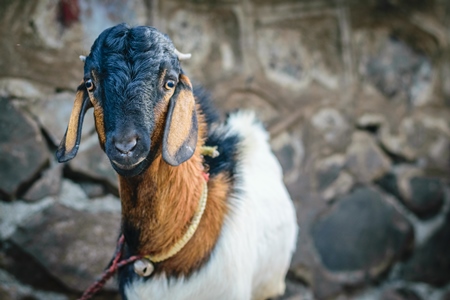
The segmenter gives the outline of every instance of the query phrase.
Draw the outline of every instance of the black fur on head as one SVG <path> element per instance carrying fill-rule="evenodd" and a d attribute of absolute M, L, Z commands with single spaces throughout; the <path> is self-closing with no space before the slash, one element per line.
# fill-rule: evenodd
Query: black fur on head
<path fill-rule="evenodd" d="M 88 96 L 99 106 L 99 112 L 95 113 L 97 129 L 101 145 L 111 162 L 115 170 L 122 176 L 134 176 L 139 174 L 149 166 L 161 144 L 161 140 L 151 140 L 156 125 L 155 112 L 161 101 L 167 101 L 178 87 L 182 72 L 178 58 L 174 52 L 175 48 L 169 38 L 152 27 L 142 26 L 131 28 L 123 23 L 103 31 L 92 46 L 90 54 L 86 57 L 84 69 L 84 81 L 87 89 L 92 88 Z M 167 88 L 168 81 L 175 84 L 172 90 Z M 93 84 L 93 89 L 89 82 Z"/>

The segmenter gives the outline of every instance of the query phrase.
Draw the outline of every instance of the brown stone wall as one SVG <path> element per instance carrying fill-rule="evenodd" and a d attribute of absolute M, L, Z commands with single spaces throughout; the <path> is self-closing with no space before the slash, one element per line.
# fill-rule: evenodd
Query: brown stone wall
<path fill-rule="evenodd" d="M 53 153 L 64 133 L 74 97 L 74 91 L 82 76 L 82 65 L 77 56 L 89 53 L 89 46 L 103 29 L 121 22 L 151 25 L 168 34 L 180 51 L 192 53 L 192 59 L 183 63 L 185 71 L 193 81 L 208 88 L 222 112 L 238 108 L 255 109 L 271 133 L 272 146 L 283 167 L 286 184 L 296 205 L 300 232 L 297 249 L 288 277 L 287 299 L 450 299 L 450 2 L 446 0 L 300 1 L 245 0 L 241 1 L 119 0 L 0 0 L 0 299 L 74 299 L 100 274 L 113 252 L 120 216 L 116 176 L 98 145 L 91 115 L 86 118 L 80 152 L 76 159 L 64 165 L 56 164 Z M 117 298 L 115 284 L 110 283 L 99 299 Z"/>

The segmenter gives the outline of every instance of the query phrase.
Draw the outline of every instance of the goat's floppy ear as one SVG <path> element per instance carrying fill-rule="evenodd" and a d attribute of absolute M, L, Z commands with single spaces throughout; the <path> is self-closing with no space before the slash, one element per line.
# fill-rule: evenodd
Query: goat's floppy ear
<path fill-rule="evenodd" d="M 187 76 L 181 75 L 175 91 L 170 100 L 164 132 L 162 150 L 162 156 L 166 163 L 173 166 L 177 166 L 189 159 L 194 153 L 197 143 L 198 125 L 192 86 Z"/>
<path fill-rule="evenodd" d="M 79 147 L 81 136 L 83 119 L 86 112 L 92 105 L 85 87 L 83 81 L 77 91 L 69 122 L 66 132 L 56 152 L 57 159 L 60 163 L 65 162 L 75 157 L 77 153 Z"/>

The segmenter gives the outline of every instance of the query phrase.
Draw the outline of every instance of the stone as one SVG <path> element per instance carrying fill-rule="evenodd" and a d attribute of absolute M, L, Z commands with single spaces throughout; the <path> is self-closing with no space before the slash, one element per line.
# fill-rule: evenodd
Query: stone
<path fill-rule="evenodd" d="M 0 97 L 8 98 L 25 99 L 30 100 L 43 99 L 46 95 L 50 94 L 54 91 L 51 87 L 44 85 L 31 81 L 20 78 L 4 78 L 0 80 Z"/>
<path fill-rule="evenodd" d="M 409 289 L 403 288 L 388 288 L 382 292 L 379 299 L 388 300 L 422 300 L 422 298 L 413 291 Z"/>
<path fill-rule="evenodd" d="M 0 269 L 0 299 L 5 300 L 14 300 L 18 299 L 25 300 L 67 300 L 70 299 L 66 296 L 58 293 L 36 290 L 31 287 L 20 282 L 15 278 L 6 272 Z"/>
<path fill-rule="evenodd" d="M 88 197 L 90 198 L 94 198 L 103 196 L 106 194 L 105 187 L 101 184 L 93 182 L 85 181 L 81 181 L 83 182 L 79 182 L 80 186 Z"/>
<path fill-rule="evenodd" d="M 311 291 L 308 288 L 305 284 L 291 280 L 288 277 L 286 280 L 286 287 L 285 294 L 277 299 L 280 300 L 313 300 L 314 298 Z"/>
<path fill-rule="evenodd" d="M 62 185 L 61 192 L 59 198 L 59 203 L 67 207 L 80 211 L 86 211 L 94 213 L 99 212 L 107 212 L 118 213 L 121 211 L 121 207 L 120 200 L 116 196 L 110 195 L 105 195 L 105 196 L 92 199 L 89 199 L 82 188 L 78 185 L 69 180 L 63 180 Z"/>
<path fill-rule="evenodd" d="M 319 190 L 323 190 L 330 186 L 338 177 L 340 173 L 341 169 L 341 167 L 335 166 L 330 166 L 332 167 L 328 170 L 317 173 L 318 187 Z"/>
<path fill-rule="evenodd" d="M 402 197 L 397 180 L 397 176 L 394 172 L 389 172 L 382 177 L 376 180 L 375 182 L 382 188 L 387 192 L 391 194 L 399 199 L 402 199 Z"/>
<path fill-rule="evenodd" d="M 5 271 L 23 284 L 40 290 L 51 291 L 58 293 L 63 293 L 67 292 L 67 288 L 62 285 L 59 281 L 54 278 L 35 260 L 28 254 L 23 251 L 9 240 L 7 240 L 0 243 L 0 269 Z"/>
<path fill-rule="evenodd" d="M 342 50 L 340 41 L 334 39 L 340 34 L 340 29 L 336 15 L 315 13 L 308 17 L 308 6 L 303 7 L 297 3 L 295 4 L 282 4 L 277 8 L 283 11 L 282 15 L 291 14 L 291 24 L 287 25 L 286 20 L 276 16 L 270 8 L 256 10 L 259 14 L 258 18 L 259 24 L 256 28 L 257 54 L 260 62 L 268 79 L 283 88 L 298 92 L 310 86 L 313 81 L 328 89 L 335 90 L 339 87 L 340 80 L 336 73 L 343 67 L 341 58 L 339 54 Z"/>
<path fill-rule="evenodd" d="M 380 178 L 391 169 L 391 160 L 382 151 L 377 145 L 372 136 L 365 132 L 359 131 L 353 132 L 351 143 L 347 150 L 347 158 L 346 167 L 348 170 L 355 178 L 359 182 L 367 183 Z"/>
<path fill-rule="evenodd" d="M 70 289 L 81 292 L 95 281 L 107 265 L 114 253 L 116 246 L 116 241 L 120 226 L 120 213 L 101 212 L 95 213 L 88 213 L 75 210 L 56 204 L 32 217 L 18 229 L 10 240 L 34 258 L 51 274 Z M 111 282 L 106 286 L 110 289 L 116 289 Z"/>
<path fill-rule="evenodd" d="M 235 92 L 227 96 L 227 101 L 223 103 L 220 103 L 221 107 L 224 111 L 232 111 L 238 109 L 244 109 L 251 110 L 255 111 L 258 118 L 259 119 L 266 124 L 269 124 L 278 118 L 279 118 L 280 114 L 275 105 L 271 103 L 266 99 L 255 93 L 243 92 Z"/>
<path fill-rule="evenodd" d="M 48 196 L 55 196 L 59 194 L 61 184 L 61 180 L 63 176 L 62 172 L 63 166 L 62 164 L 58 164 L 43 172 L 42 177 L 35 182 L 31 187 L 21 198 L 26 201 L 33 202 L 41 199 Z"/>
<path fill-rule="evenodd" d="M 323 190 L 321 194 L 323 198 L 327 201 L 330 201 L 344 195 L 348 193 L 354 185 L 355 181 L 355 180 L 351 175 L 346 172 L 341 172 L 334 182 L 325 189 Z"/>
<path fill-rule="evenodd" d="M 64 92 L 58 93 L 46 99 L 44 99 L 30 103 L 27 107 L 29 111 L 33 114 L 38 121 L 41 127 L 44 128 L 54 145 L 59 145 L 66 131 L 69 121 L 75 97 L 75 91 L 73 92 Z M 85 138 L 93 134 L 94 128 L 94 121 L 92 109 L 86 113 L 83 124 L 82 133 L 82 138 Z"/>
<path fill-rule="evenodd" d="M 22 185 L 32 180 L 44 166 L 48 161 L 49 157 L 47 147 L 44 139 L 36 123 L 16 109 L 6 98 L 0 98 L 0 170 L 0 198 L 14 199 Z"/>
<path fill-rule="evenodd" d="M 22 201 L 15 201 L 10 203 L 0 202 L 0 239 L 6 239 L 13 234 L 16 229 L 16 227 L 25 221 L 34 214 L 40 211 L 45 209 L 54 203 L 54 199 L 50 198 L 46 198 L 41 201 L 30 204 Z"/>
<path fill-rule="evenodd" d="M 332 273 L 341 274 L 349 274 L 350 278 L 362 280 L 369 278 L 376 278 L 385 271 L 397 260 L 403 256 L 412 243 L 414 234 L 411 224 L 379 191 L 373 188 L 363 187 L 355 190 L 348 195 L 341 198 L 328 210 L 323 213 L 312 225 L 311 236 L 323 266 Z"/>
<path fill-rule="evenodd" d="M 449 254 L 450 244 L 450 213 L 447 213 L 446 220 L 442 227 L 437 230 L 428 240 L 424 245 L 415 250 L 413 254 L 403 267 L 400 273 L 402 278 L 409 281 L 427 283 L 431 285 L 440 287 L 450 283 L 450 258 Z"/>
<path fill-rule="evenodd" d="M 307 59 L 308 55 L 307 49 L 301 41 L 301 34 L 295 30 L 283 30 L 279 28 L 265 28 L 258 32 L 258 53 L 261 61 L 265 69 L 266 76 L 271 80 L 276 82 L 284 88 L 297 89 L 306 87 L 312 80 L 308 72 L 304 72 L 312 67 L 308 65 L 309 60 Z"/>
<path fill-rule="evenodd" d="M 442 295 L 442 300 L 450 300 L 450 291 L 446 291 L 448 292 L 445 292 L 443 296 Z"/>
<path fill-rule="evenodd" d="M 350 127 L 347 120 L 344 117 L 337 109 L 330 107 L 320 109 L 316 114 L 314 114 L 311 119 L 311 123 L 315 129 L 323 139 L 326 143 L 332 146 L 337 149 L 342 149 L 346 147 L 350 140 L 349 137 L 350 137 L 349 133 Z"/>
<path fill-rule="evenodd" d="M 406 207 L 420 218 L 425 219 L 435 216 L 439 212 L 443 205 L 444 201 L 444 188 L 443 184 L 439 178 L 429 177 L 425 176 L 423 171 L 418 168 L 405 165 L 400 165 L 395 168 L 394 171 L 387 174 L 378 180 L 376 181 L 382 188 L 402 201 Z"/>
<path fill-rule="evenodd" d="M 383 115 L 370 113 L 366 113 L 364 114 L 358 118 L 357 122 L 356 122 L 358 127 L 364 129 L 371 131 L 374 131 L 386 123 L 386 119 Z"/>
<path fill-rule="evenodd" d="M 429 100 L 430 94 L 432 90 L 432 76 L 433 68 L 429 57 L 412 49 L 412 47 L 403 41 L 392 37 L 384 37 L 375 53 L 367 61 L 365 68 L 365 74 L 372 83 L 389 99 L 399 99 L 409 103 L 415 106 L 420 106 L 426 104 Z"/>
<path fill-rule="evenodd" d="M 305 154 L 305 149 L 301 137 L 295 133 L 290 133 L 284 132 L 271 140 L 271 144 L 275 154 L 279 161 L 283 170 L 284 175 L 284 179 L 287 184 L 297 184 L 300 172 Z"/>
<path fill-rule="evenodd" d="M 110 162 L 107 156 L 99 146 L 97 135 L 95 134 L 90 137 L 81 143 L 77 156 L 68 163 L 71 171 L 86 178 L 104 182 L 116 191 L 118 190 L 118 178 L 116 173 L 112 167 Z"/>
<path fill-rule="evenodd" d="M 397 129 L 389 126 L 381 126 L 379 137 L 384 148 L 389 152 L 407 161 L 413 161 L 421 158 L 425 160 L 427 167 L 439 170 L 446 171 L 446 165 L 450 159 L 450 151 L 447 150 L 450 143 L 450 129 L 448 123 L 443 118 L 426 114 L 418 114 L 402 119 Z"/>
<path fill-rule="evenodd" d="M 414 177 L 409 180 L 409 187 L 410 193 L 409 197 L 405 197 L 404 200 L 406 206 L 417 215 L 422 218 L 426 218 L 431 217 L 435 215 L 439 212 L 443 205 L 444 201 L 444 188 L 442 183 L 439 179 L 435 178 L 425 177 Z"/>
<path fill-rule="evenodd" d="M 323 190 L 333 183 L 338 177 L 340 172 L 345 164 L 345 156 L 338 154 L 336 154 L 321 160 L 316 163 L 317 174 L 316 176 L 318 184 L 318 189 Z"/>
<path fill-rule="evenodd" d="M 329 201 L 345 194 L 349 192 L 353 185 L 355 181 L 352 176 L 343 170 L 345 163 L 345 156 L 340 154 L 336 154 L 331 156 L 317 162 L 316 165 L 317 175 L 316 173 L 317 188 L 318 190 L 326 201 Z"/>

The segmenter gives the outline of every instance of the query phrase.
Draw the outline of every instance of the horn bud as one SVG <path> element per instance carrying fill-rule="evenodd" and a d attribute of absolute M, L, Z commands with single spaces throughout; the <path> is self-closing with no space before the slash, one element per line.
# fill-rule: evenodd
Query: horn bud
<path fill-rule="evenodd" d="M 174 52 L 177 56 L 180 61 L 189 59 L 191 58 L 191 54 L 190 53 L 186 53 L 186 54 L 180 52 L 176 49 L 174 49 Z"/>

